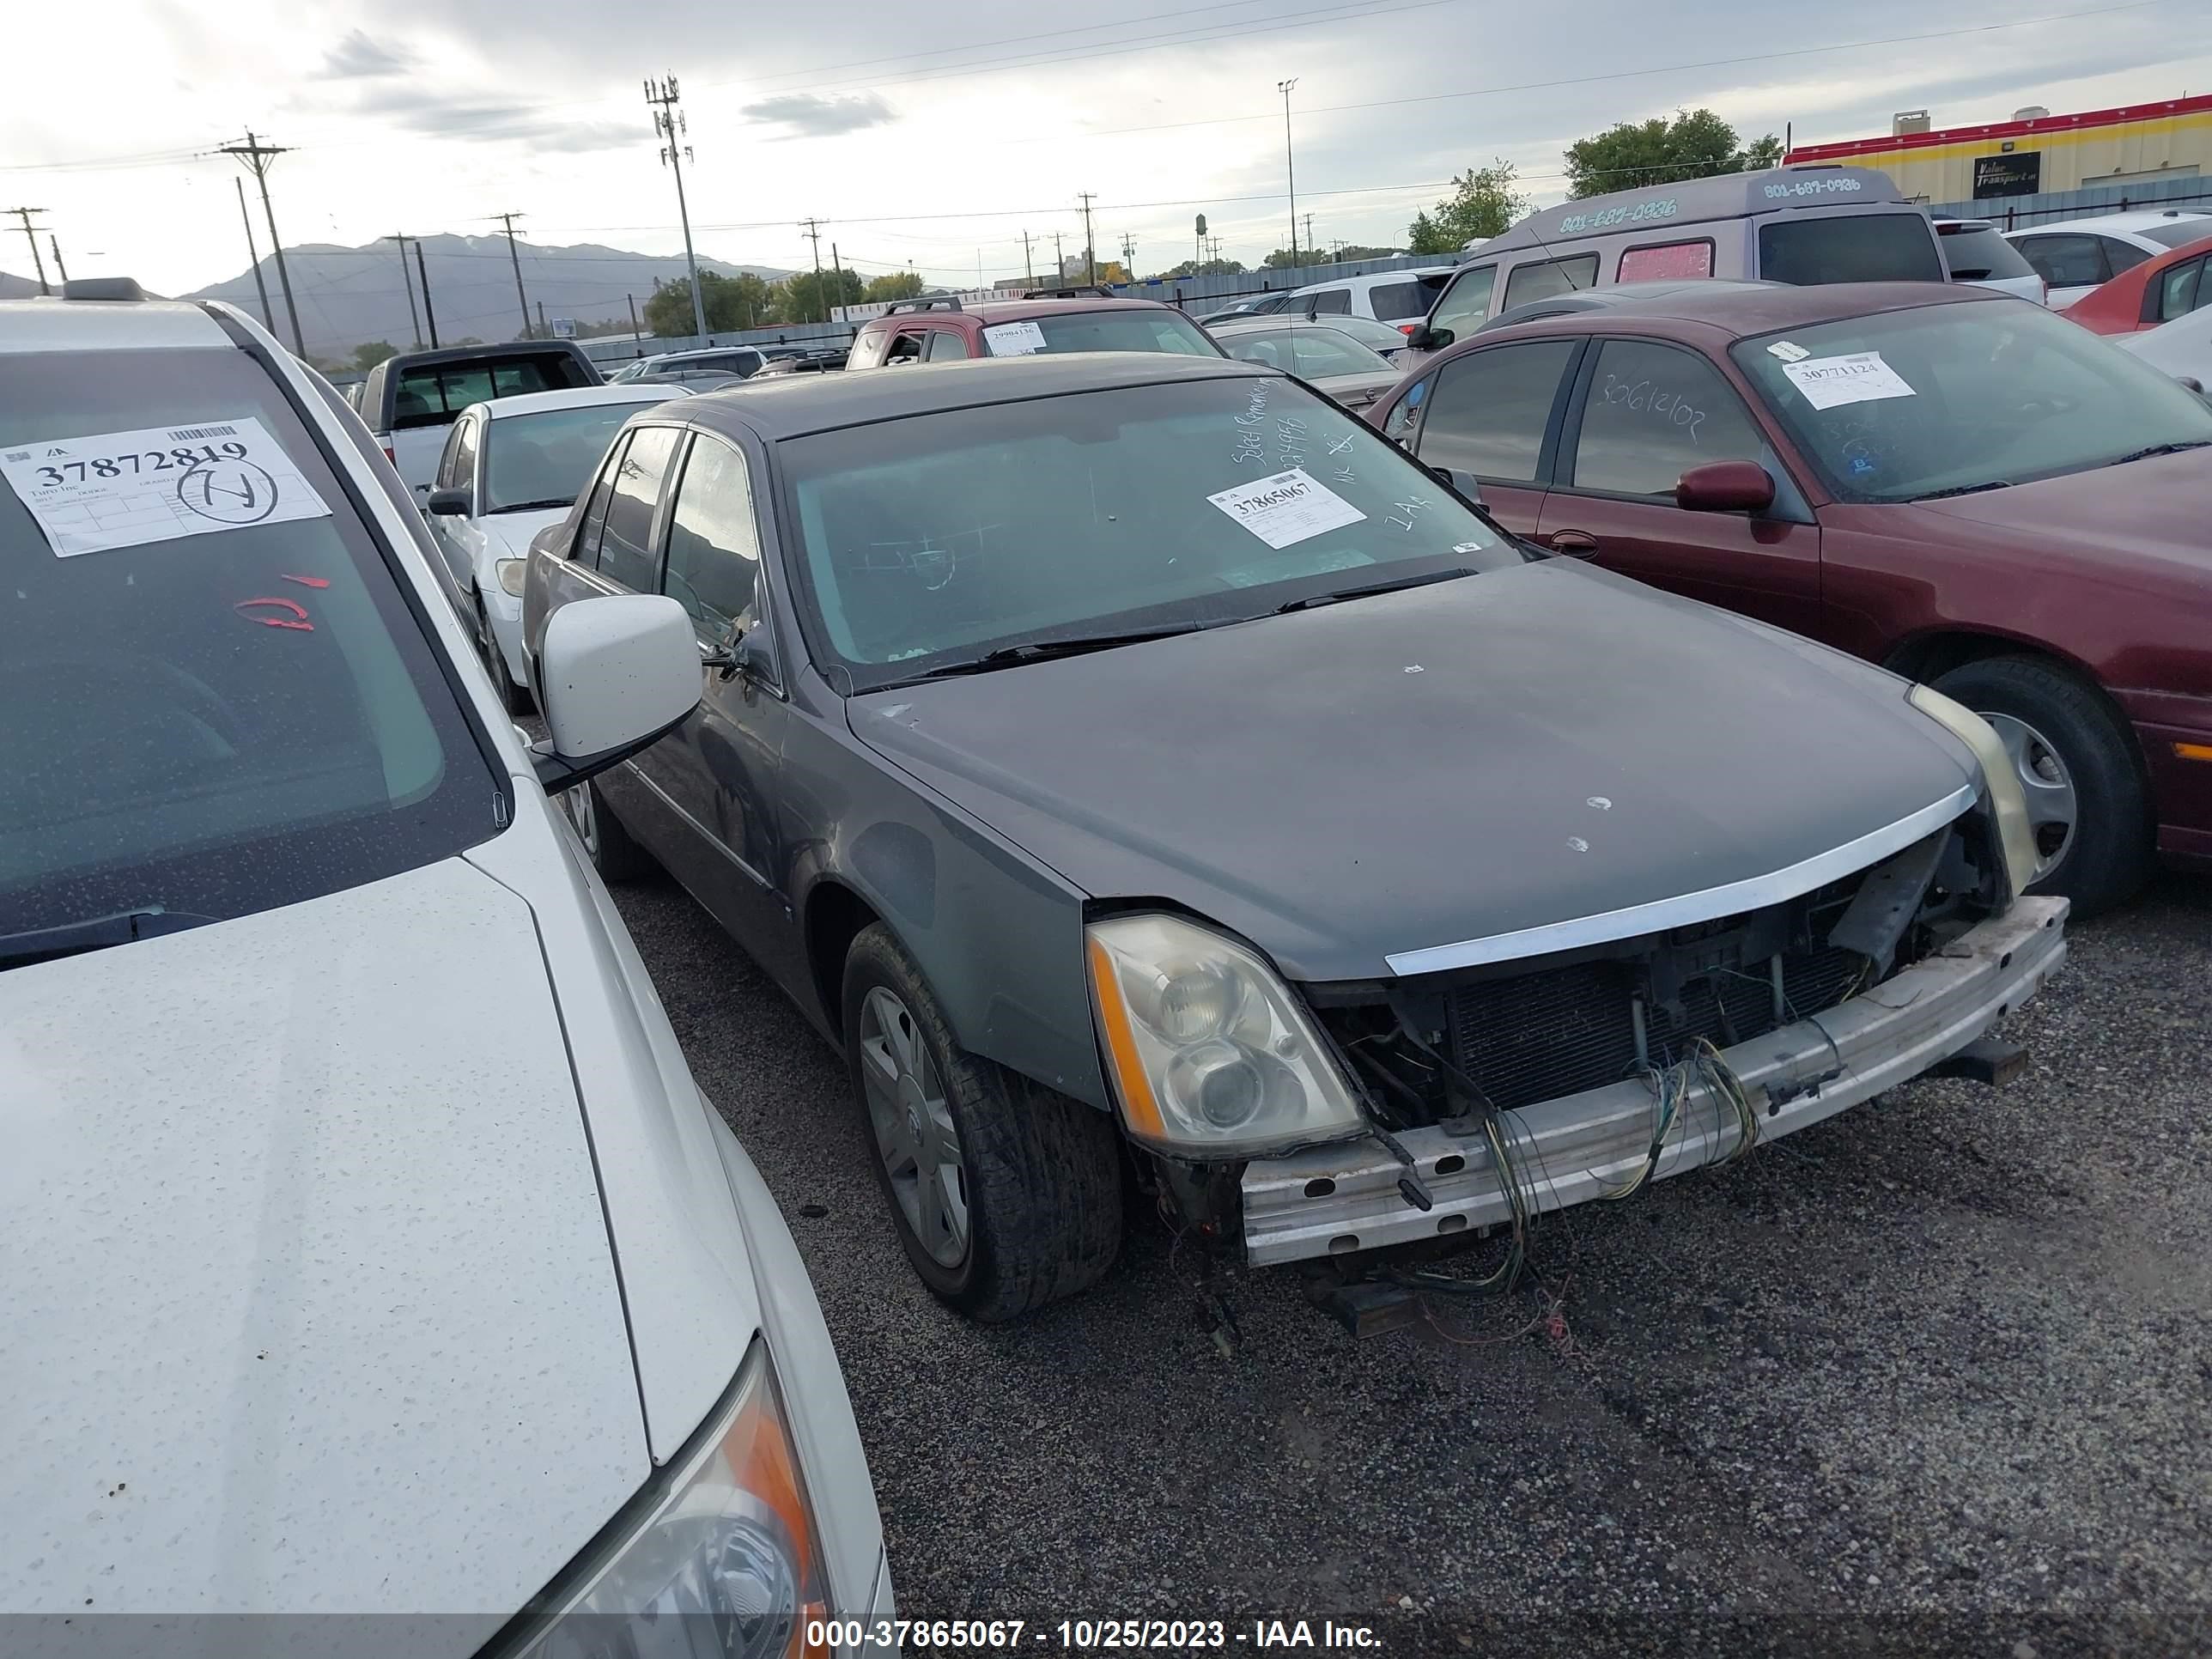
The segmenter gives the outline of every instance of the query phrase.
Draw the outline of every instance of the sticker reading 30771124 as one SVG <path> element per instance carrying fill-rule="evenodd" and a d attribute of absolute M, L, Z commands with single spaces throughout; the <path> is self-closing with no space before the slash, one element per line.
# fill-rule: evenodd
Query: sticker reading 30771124
<path fill-rule="evenodd" d="M 1331 530 L 1364 520 L 1367 515 L 1298 467 L 1212 494 L 1206 499 L 1273 548 L 1283 549 Z"/>
<path fill-rule="evenodd" d="M 66 557 L 250 526 L 328 516 L 331 510 L 258 420 L 246 416 L 175 428 L 165 427 L 52 440 L 0 447 L 0 472 L 39 523 L 57 556 Z"/>

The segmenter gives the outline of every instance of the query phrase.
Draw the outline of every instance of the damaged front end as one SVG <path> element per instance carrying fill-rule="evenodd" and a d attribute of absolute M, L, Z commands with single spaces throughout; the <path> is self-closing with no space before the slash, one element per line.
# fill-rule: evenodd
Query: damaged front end
<path fill-rule="evenodd" d="M 1224 1243 L 1238 1239 L 1251 1266 L 1351 1254 L 1520 1224 L 1537 1212 L 1633 1192 L 1644 1183 L 1731 1158 L 1871 1097 L 1957 1056 L 2035 992 L 2063 959 L 2063 899 L 2014 899 L 1995 812 L 1962 801 L 1948 822 L 1874 862 L 1753 908 L 1653 928 L 1616 938 L 1372 981 L 1297 988 L 1358 1094 L 1370 1133 L 1231 1164 L 1159 1161 L 1163 1200 L 1181 1222 Z"/>

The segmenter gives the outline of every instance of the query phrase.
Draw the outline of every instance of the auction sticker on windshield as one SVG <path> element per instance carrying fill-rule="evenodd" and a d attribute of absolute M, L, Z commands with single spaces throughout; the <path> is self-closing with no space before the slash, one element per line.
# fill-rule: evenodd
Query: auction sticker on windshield
<path fill-rule="evenodd" d="M 981 331 L 992 356 L 1003 356 L 1033 354 L 1046 349 L 1047 341 L 1041 326 L 1034 321 L 1018 321 L 988 325 Z"/>
<path fill-rule="evenodd" d="M 1206 499 L 1273 548 L 1283 549 L 1331 530 L 1364 520 L 1367 515 L 1298 468 L 1293 469 L 1212 495 Z"/>
<path fill-rule="evenodd" d="M 1915 390 L 1886 362 L 1877 350 L 1784 362 L 1782 370 L 1814 409 L 1823 410 L 1850 404 L 1917 396 Z"/>
<path fill-rule="evenodd" d="M 250 526 L 328 516 L 331 511 L 258 419 L 248 416 L 177 428 L 158 428 L 52 440 L 0 449 L 0 472 L 33 514 L 58 556 L 65 557 Z"/>

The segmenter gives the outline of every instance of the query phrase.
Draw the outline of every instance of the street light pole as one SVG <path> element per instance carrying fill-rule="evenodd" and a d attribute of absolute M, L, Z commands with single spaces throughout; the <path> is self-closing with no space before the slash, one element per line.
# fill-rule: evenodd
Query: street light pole
<path fill-rule="evenodd" d="M 1291 94 L 1297 83 L 1297 77 L 1279 82 L 1279 89 L 1283 94 L 1285 113 L 1285 153 L 1290 208 L 1290 248 L 1292 269 L 1297 265 L 1297 219 L 1296 205 L 1294 162 L 1291 146 Z"/>

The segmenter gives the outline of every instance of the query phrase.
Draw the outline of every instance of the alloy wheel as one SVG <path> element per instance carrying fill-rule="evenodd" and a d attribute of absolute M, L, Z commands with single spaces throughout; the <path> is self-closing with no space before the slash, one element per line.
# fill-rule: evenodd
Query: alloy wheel
<path fill-rule="evenodd" d="M 913 1235 L 934 1261 L 947 1268 L 957 1267 L 969 1250 L 970 1221 L 963 1152 L 938 1070 L 910 1011 L 896 994 L 880 986 L 869 989 L 861 1008 L 860 1043 L 864 1088 L 872 1127 L 892 1192 Z"/>

